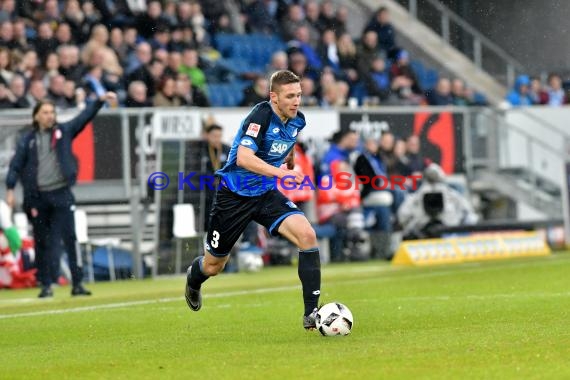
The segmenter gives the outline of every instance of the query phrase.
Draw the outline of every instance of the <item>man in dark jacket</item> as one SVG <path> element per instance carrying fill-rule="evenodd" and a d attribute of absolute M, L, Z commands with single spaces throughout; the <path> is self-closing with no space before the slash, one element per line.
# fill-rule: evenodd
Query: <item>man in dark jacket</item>
<path fill-rule="evenodd" d="M 105 101 L 116 101 L 116 94 L 108 92 L 91 104 L 75 118 L 59 125 L 56 121 L 55 106 L 50 100 L 43 100 L 37 103 L 33 110 L 33 129 L 24 133 L 18 142 L 15 154 L 11 161 L 6 180 L 6 200 L 9 206 L 13 208 L 15 204 L 14 189 L 18 180 L 22 182 L 24 193 L 23 207 L 33 226 L 38 274 L 42 287 L 39 298 L 53 297 L 51 286 L 55 271 L 58 267 L 61 242 L 63 240 L 68 257 L 72 276 L 72 296 L 92 294 L 82 286 L 82 264 L 77 247 L 74 218 L 75 201 L 71 189 L 77 179 L 77 164 L 72 152 L 72 141 L 95 116 Z"/>

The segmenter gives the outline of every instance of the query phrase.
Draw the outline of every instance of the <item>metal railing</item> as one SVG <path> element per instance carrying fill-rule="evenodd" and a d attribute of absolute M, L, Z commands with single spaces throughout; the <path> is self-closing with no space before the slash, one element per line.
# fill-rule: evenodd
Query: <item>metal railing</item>
<path fill-rule="evenodd" d="M 428 26 L 440 35 L 445 42 L 453 46 L 463 53 L 472 60 L 477 68 L 488 72 L 501 82 L 509 87 L 513 85 L 517 74 L 526 72 L 524 66 L 513 57 L 454 12 L 436 0 L 421 0 L 421 7 L 418 7 L 418 0 L 398 0 L 399 3 L 406 7 L 411 15 Z M 440 22 L 432 22 L 438 18 Z"/>

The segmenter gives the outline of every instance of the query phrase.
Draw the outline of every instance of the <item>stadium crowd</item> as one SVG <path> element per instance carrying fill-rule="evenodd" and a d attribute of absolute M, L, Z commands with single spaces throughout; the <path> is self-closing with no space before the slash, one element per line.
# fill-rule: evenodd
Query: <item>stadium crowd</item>
<path fill-rule="evenodd" d="M 348 105 L 348 98 L 357 97 L 366 105 L 391 104 L 455 104 L 460 105 L 479 104 L 472 91 L 459 79 L 441 78 L 433 89 L 423 89 L 410 62 L 410 54 L 396 45 L 395 34 L 386 9 L 379 9 L 363 29 L 361 38 L 355 41 L 347 31 L 348 8 L 329 1 L 244 0 L 231 2 L 208 0 L 134 2 L 130 1 L 28 0 L 2 0 L 0 8 L 0 108 L 30 108 L 40 99 L 47 96 L 61 109 L 82 106 L 107 90 L 119 93 L 119 107 L 168 106 L 210 106 L 208 84 L 224 80 L 217 64 L 220 54 L 216 50 L 216 37 L 223 34 L 256 33 L 269 34 L 284 42 L 285 49 L 274 53 L 268 62 L 260 62 L 266 72 L 242 73 L 240 80 L 253 82 L 245 89 L 240 105 L 248 106 L 268 96 L 266 76 L 277 69 L 288 68 L 303 77 L 304 104 L 327 107 Z"/>

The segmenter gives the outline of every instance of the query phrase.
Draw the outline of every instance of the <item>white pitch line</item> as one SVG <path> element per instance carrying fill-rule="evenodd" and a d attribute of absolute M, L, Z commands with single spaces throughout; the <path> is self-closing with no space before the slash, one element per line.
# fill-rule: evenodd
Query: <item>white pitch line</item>
<path fill-rule="evenodd" d="M 151 300 L 145 300 L 124 302 L 62 309 L 48 310 L 33 312 L 0 315 L 0 320 L 5 319 L 50 315 L 73 313 L 88 311 L 94 311 L 108 309 L 114 309 L 127 307 L 169 302 L 180 301 L 184 297 L 171 297 Z M 395 279 L 404 280 L 411 278 L 423 278 L 436 277 L 459 273 L 471 273 L 495 269 L 499 269 L 503 270 L 505 268 L 489 268 L 477 263 L 466 263 L 461 267 L 431 272 L 407 273 L 399 277 L 356 279 L 342 280 L 338 282 L 349 283 L 359 283 L 373 281 L 390 281 Z M 272 293 L 301 289 L 299 284 L 294 286 L 288 286 L 237 291 L 208 294 L 207 298 L 221 298 L 244 295 Z M 361 268 L 357 271 L 361 273 L 368 272 L 382 272 L 390 266 L 382 267 Z M 547 264 L 552 262 L 523 262 L 514 264 L 507 267 L 525 267 L 531 265 Z M 448 296 L 434 296 L 433 299 L 439 298 Z M 476 294 L 472 297 L 478 297 Z M 324 273 L 326 276 L 326 269 Z"/>
<path fill-rule="evenodd" d="M 47 310 L 34 312 L 0 315 L 0 319 L 9 319 L 16 318 L 40 316 L 62 314 L 84 312 L 87 311 L 92 311 L 121 308 L 144 305 L 180 301 L 184 299 L 184 297 L 170 297 L 151 300 L 145 300 L 125 302 L 79 307 L 65 309 Z M 244 295 L 271 293 L 301 289 L 297 284 L 296 286 L 289 286 L 257 289 L 219 293 L 212 294 L 207 296 L 209 298 L 221 298 Z"/>

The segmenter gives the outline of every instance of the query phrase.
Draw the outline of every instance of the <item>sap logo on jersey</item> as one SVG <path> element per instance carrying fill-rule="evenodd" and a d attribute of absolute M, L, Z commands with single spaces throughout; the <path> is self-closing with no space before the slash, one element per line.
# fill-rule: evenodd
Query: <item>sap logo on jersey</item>
<path fill-rule="evenodd" d="M 249 146 L 253 145 L 253 143 L 249 138 L 245 138 L 241 140 L 240 144 L 244 146 Z"/>
<path fill-rule="evenodd" d="M 289 147 L 289 143 L 281 140 L 280 140 L 273 142 L 271 148 L 269 152 L 269 155 L 280 155 L 287 151 Z"/>

